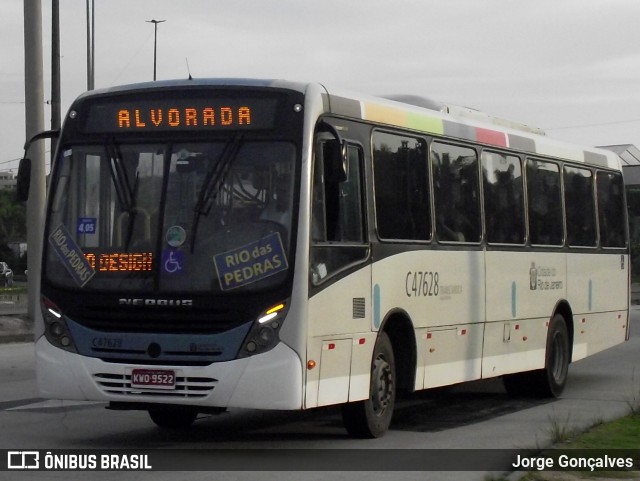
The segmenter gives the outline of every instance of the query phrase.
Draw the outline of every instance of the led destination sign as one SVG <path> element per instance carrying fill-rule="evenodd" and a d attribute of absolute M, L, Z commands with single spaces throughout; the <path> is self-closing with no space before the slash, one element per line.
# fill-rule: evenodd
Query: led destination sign
<path fill-rule="evenodd" d="M 277 102 L 274 98 L 250 98 L 228 98 L 156 99 L 150 100 L 133 98 L 129 101 L 107 101 L 91 104 L 88 109 L 83 130 L 88 133 L 160 131 L 217 130 L 242 130 L 271 128 L 275 125 Z"/>
<path fill-rule="evenodd" d="M 150 252 L 128 253 L 86 253 L 85 257 L 89 264 L 95 271 L 102 272 L 138 272 L 151 271 L 153 266 L 153 254 Z"/>

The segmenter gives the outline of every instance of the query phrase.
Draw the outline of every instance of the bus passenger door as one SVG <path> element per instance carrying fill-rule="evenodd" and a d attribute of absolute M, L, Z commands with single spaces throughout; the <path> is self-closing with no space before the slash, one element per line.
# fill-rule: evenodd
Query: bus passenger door
<path fill-rule="evenodd" d="M 369 254 L 369 246 L 365 228 L 363 152 L 358 145 L 348 144 L 344 146 L 334 139 L 318 141 L 313 180 L 310 261 L 311 292 L 309 302 L 308 361 L 316 363 L 315 368 L 308 370 L 305 406 L 309 407 L 342 403 L 353 399 L 354 389 L 360 399 L 367 397 L 371 356 L 374 341 L 367 341 L 371 337 L 370 328 L 371 284 L 371 268 L 366 262 Z"/>

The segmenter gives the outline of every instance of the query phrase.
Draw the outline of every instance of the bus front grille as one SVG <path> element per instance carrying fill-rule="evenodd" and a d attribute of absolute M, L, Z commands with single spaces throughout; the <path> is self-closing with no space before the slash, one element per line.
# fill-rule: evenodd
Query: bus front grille
<path fill-rule="evenodd" d="M 131 374 L 94 373 L 92 377 L 103 393 L 131 398 L 140 397 L 164 397 L 193 399 L 198 398 L 203 398 L 209 395 L 213 390 L 218 381 L 217 379 L 204 377 L 177 377 L 175 387 L 170 389 L 145 388 L 135 387 L 131 387 Z"/>

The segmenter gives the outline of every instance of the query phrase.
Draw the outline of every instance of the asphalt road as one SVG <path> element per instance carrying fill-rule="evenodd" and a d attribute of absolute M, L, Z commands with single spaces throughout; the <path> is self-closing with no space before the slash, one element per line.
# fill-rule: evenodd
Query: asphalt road
<path fill-rule="evenodd" d="M 631 341 L 571 365 L 568 385 L 561 398 L 556 400 L 513 400 L 506 395 L 500 382 L 495 380 L 470 383 L 453 388 L 419 393 L 400 401 L 390 431 L 379 440 L 353 440 L 347 436 L 341 424 L 339 412 L 334 408 L 295 412 L 233 410 L 220 416 L 201 416 L 189 432 L 168 432 L 157 429 L 144 412 L 122 412 L 106 411 L 101 403 L 77 403 L 41 399 L 36 388 L 32 342 L 0 344 L 0 449 L 187 449 L 232 449 L 246 460 L 246 467 L 255 466 L 255 450 L 335 449 L 348 451 L 378 449 L 381 456 L 418 449 L 524 449 L 548 446 L 556 429 L 584 429 L 594 424 L 627 415 L 630 403 L 640 403 L 640 310 L 632 310 Z M 252 471 L 172 472 L 90 473 L 91 479 L 151 479 L 158 481 L 179 479 L 255 480 L 257 476 L 265 480 L 343 480 L 484 480 L 487 473 L 470 471 L 428 472 L 411 471 L 387 472 L 383 470 L 354 472 L 337 467 L 332 471 L 265 471 L 258 474 Z M 87 479 L 88 473 L 39 472 L 30 474 L 29 479 Z M 0 479 L 16 479 L 14 472 L 0 472 Z"/>

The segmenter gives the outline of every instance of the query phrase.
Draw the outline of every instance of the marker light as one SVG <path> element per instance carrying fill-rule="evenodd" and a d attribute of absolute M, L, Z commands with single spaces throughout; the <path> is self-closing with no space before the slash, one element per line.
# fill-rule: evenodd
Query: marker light
<path fill-rule="evenodd" d="M 273 319 L 278 315 L 280 311 L 284 309 L 285 305 L 284 303 L 280 303 L 265 311 L 265 312 L 263 316 L 258 319 L 258 322 L 261 324 L 268 322 Z"/>
<path fill-rule="evenodd" d="M 280 342 L 278 334 L 285 317 L 286 307 L 286 302 L 280 302 L 273 305 L 261 313 L 256 319 L 246 338 L 242 349 L 240 350 L 239 357 L 244 357 L 263 353 L 272 349 Z"/>
<path fill-rule="evenodd" d="M 74 344 L 65 319 L 62 310 L 52 301 L 45 296 L 41 296 L 41 306 L 45 328 L 44 334 L 47 340 L 53 345 L 59 348 L 72 352 L 76 352 Z"/>

